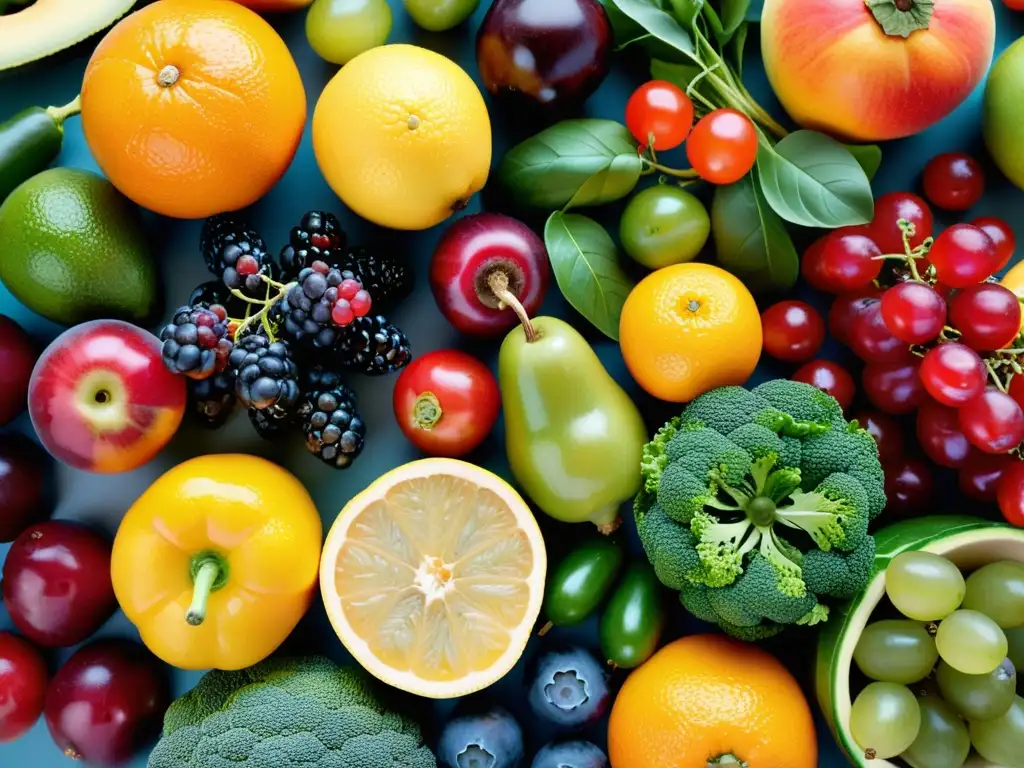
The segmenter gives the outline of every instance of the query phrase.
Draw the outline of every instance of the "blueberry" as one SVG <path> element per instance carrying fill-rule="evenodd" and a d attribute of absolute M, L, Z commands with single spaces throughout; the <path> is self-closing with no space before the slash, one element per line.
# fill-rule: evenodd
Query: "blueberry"
<path fill-rule="evenodd" d="M 531 768 L 608 768 L 609 764 L 606 756 L 600 748 L 588 741 L 566 741 L 568 742 L 553 743 L 546 746 L 535 756 Z"/>
<path fill-rule="evenodd" d="M 530 705 L 536 715 L 562 727 L 577 728 L 595 720 L 603 714 L 609 702 L 609 692 L 604 669 L 592 655 L 584 650 L 576 648 L 561 652 L 549 652 L 538 660 L 528 694 Z"/>
<path fill-rule="evenodd" d="M 522 732 L 517 722 L 506 710 L 496 707 L 482 714 L 459 717 L 450 721 L 441 733 L 438 746 L 438 756 L 442 765 L 451 768 L 518 768 L 522 763 L 524 751 Z"/>

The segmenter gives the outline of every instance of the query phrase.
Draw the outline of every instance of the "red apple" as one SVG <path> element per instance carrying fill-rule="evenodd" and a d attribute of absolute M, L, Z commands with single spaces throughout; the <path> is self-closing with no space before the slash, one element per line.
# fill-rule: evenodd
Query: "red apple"
<path fill-rule="evenodd" d="M 180 424 L 186 403 L 185 379 L 170 372 L 162 362 L 160 341 L 148 332 L 123 321 L 99 320 L 81 324 L 64 332 L 44 351 L 33 371 L 29 389 L 29 409 L 33 425 L 43 445 L 56 458 L 76 468 L 101 473 L 127 472 L 149 461 L 168 443 Z"/>
<path fill-rule="evenodd" d="M 63 647 L 80 643 L 99 629 L 117 607 L 110 574 L 112 543 L 83 524 L 66 521 L 47 521 L 30 526 L 12 544 L 4 561 L 0 589 L 4 605 L 18 631 L 37 644 L 47 647 Z"/>
<path fill-rule="evenodd" d="M 0 426 L 10 422 L 25 409 L 30 376 L 37 357 L 37 350 L 28 336 L 18 323 L 4 315 L 0 314 Z"/>
<path fill-rule="evenodd" d="M 491 285 L 492 278 L 500 275 L 529 316 L 536 313 L 546 291 L 550 277 L 548 258 L 543 242 L 529 227 L 514 218 L 494 213 L 478 213 L 455 221 L 443 234 L 432 257 L 429 277 L 432 291 L 439 308 L 452 325 L 460 332 L 476 336 L 496 336 L 506 331 L 519 321 L 512 309 L 501 305 Z"/>
<path fill-rule="evenodd" d="M 29 525 L 46 517 L 50 511 L 46 492 L 49 457 L 36 443 L 18 433 L 2 433 L 0 437 L 0 542 L 11 542 Z"/>
<path fill-rule="evenodd" d="M 0 632 L 0 743 L 15 740 L 31 729 L 43 711 L 48 675 L 45 663 L 39 651 L 25 639 L 8 632 Z"/>
<path fill-rule="evenodd" d="M 46 694 L 45 717 L 53 741 L 66 755 L 92 765 L 117 765 L 127 761 L 134 753 L 157 733 L 169 702 L 169 691 L 160 663 L 138 643 L 119 639 L 107 639 L 94 642 L 76 651 L 57 672 Z"/>

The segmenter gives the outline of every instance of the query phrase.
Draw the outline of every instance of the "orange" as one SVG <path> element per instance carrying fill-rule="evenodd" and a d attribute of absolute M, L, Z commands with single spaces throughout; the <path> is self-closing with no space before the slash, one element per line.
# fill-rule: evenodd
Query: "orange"
<path fill-rule="evenodd" d="M 740 765 L 752 768 L 817 768 L 817 741 L 810 708 L 794 677 L 772 656 L 757 646 L 720 635 L 705 634 L 686 637 L 667 645 L 629 676 L 615 700 L 608 727 L 608 753 L 612 768 L 702 768 L 732 764 L 722 757 L 733 756 Z"/>
<path fill-rule="evenodd" d="M 249 9 L 228 0 L 160 0 L 124 18 L 102 40 L 89 61 L 83 81 L 81 117 L 85 138 L 100 168 L 120 191 L 142 206 L 171 217 L 197 218 L 245 207 L 262 197 L 287 169 L 298 146 L 305 120 L 306 98 L 297 68 L 284 42 L 266 21 Z"/>
<path fill-rule="evenodd" d="M 309 6 L 313 0 L 233 0 L 260 13 L 267 12 L 278 12 L 291 11 Z"/>
<path fill-rule="evenodd" d="M 620 317 L 619 340 L 625 361 L 633 377 L 651 395 L 671 402 L 686 402 L 715 387 L 743 384 L 753 372 L 761 354 L 762 334 L 759 312 L 749 291 L 735 276 L 715 266 L 698 263 L 687 263 L 667 267 L 650 274 L 635 287 L 626 300 Z"/>

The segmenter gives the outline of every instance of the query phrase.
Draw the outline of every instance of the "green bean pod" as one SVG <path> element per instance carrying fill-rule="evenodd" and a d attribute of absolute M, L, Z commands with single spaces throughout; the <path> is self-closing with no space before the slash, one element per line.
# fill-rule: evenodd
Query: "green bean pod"
<path fill-rule="evenodd" d="M 60 108 L 28 107 L 0 124 L 0 203 L 21 183 L 47 167 L 59 154 L 63 139 L 63 122 L 70 115 L 77 114 L 81 104 L 77 98 L 72 103 Z"/>
<path fill-rule="evenodd" d="M 545 610 L 548 621 L 539 633 L 544 635 L 551 627 L 575 624 L 587 618 L 598 606 L 607 594 L 619 573 L 623 558 L 622 550 L 618 543 L 606 537 L 587 541 L 565 557 L 548 580 L 545 598 Z"/>
<path fill-rule="evenodd" d="M 630 566 L 610 599 L 599 623 L 599 636 L 602 653 L 609 665 L 618 668 L 631 669 L 637 667 L 649 658 L 657 648 L 664 622 L 664 609 L 660 584 L 652 568 L 647 563 L 635 563 Z"/>

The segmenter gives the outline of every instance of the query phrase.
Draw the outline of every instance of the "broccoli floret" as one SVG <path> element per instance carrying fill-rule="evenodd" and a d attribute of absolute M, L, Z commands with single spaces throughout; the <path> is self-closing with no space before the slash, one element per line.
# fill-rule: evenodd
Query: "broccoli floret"
<path fill-rule="evenodd" d="M 657 492 L 658 503 L 667 515 L 678 522 L 686 523 L 696 514 L 702 512 L 706 505 L 713 504 L 717 494 L 717 486 L 709 479 L 707 470 L 699 475 L 689 471 L 680 461 L 665 467 Z"/>
<path fill-rule="evenodd" d="M 883 512 L 887 504 L 887 500 L 884 488 L 885 480 L 884 473 L 880 465 L 872 467 L 862 468 L 849 470 L 849 474 L 860 482 L 866 494 L 869 521 L 874 519 Z"/>
<path fill-rule="evenodd" d="M 801 466 L 802 444 L 800 438 L 791 437 L 784 435 L 780 435 L 780 439 L 783 447 L 779 457 L 779 462 L 780 466 L 795 467 Z"/>
<path fill-rule="evenodd" d="M 785 525 L 802 530 L 810 536 L 820 550 L 828 552 L 834 548 L 849 552 L 861 546 L 867 536 L 868 518 L 868 505 L 867 496 L 861 483 L 848 474 L 836 473 L 829 476 L 813 491 L 792 493 L 790 505 L 776 509 L 776 519 Z"/>
<path fill-rule="evenodd" d="M 649 493 L 656 493 L 662 472 L 667 466 L 669 462 L 667 451 L 667 445 L 679 430 L 682 424 L 682 417 L 675 417 L 660 428 L 652 440 L 643 447 L 641 461 L 641 473 L 644 479 L 644 490 Z"/>
<path fill-rule="evenodd" d="M 870 578 L 874 566 L 875 540 L 868 535 L 860 547 L 849 553 L 825 552 L 818 550 L 811 550 L 806 553 L 804 560 L 803 573 L 808 589 L 818 594 L 838 599 L 850 599 L 856 596 Z"/>
<path fill-rule="evenodd" d="M 846 422 L 841 407 L 836 399 L 810 384 L 783 379 L 776 379 L 764 383 L 754 388 L 751 393 L 766 401 L 776 409 L 798 421 L 840 428 L 845 428 Z"/>
<path fill-rule="evenodd" d="M 691 530 L 697 541 L 696 549 L 702 568 L 699 575 L 690 579 L 711 587 L 721 587 L 731 584 L 743 571 L 743 558 L 745 553 L 757 545 L 759 535 L 750 521 L 746 518 L 730 523 L 722 523 L 715 516 L 702 512 L 691 520 Z"/>
<path fill-rule="evenodd" d="M 677 465 L 699 477 L 708 477 L 712 470 L 729 485 L 737 485 L 743 482 L 750 457 L 745 451 L 714 430 L 695 426 L 677 432 L 668 444 L 667 451 L 669 460 L 673 466 Z"/>
<path fill-rule="evenodd" d="M 754 415 L 764 410 L 768 404 L 750 391 L 738 386 L 726 386 L 712 390 L 700 396 L 687 406 L 682 415 L 682 420 L 687 423 L 695 423 L 724 435 L 728 434 L 743 425 L 752 422 Z"/>
<path fill-rule="evenodd" d="M 733 585 L 725 588 L 708 590 L 710 602 L 721 618 L 737 626 L 755 626 L 765 620 L 782 624 L 795 623 L 810 612 L 817 603 L 816 597 L 802 588 L 802 594 L 787 594 L 777 568 L 758 552 L 754 552 L 744 572 Z"/>
<path fill-rule="evenodd" d="M 677 523 L 667 516 L 658 504 L 654 504 L 645 513 L 636 516 L 637 530 L 646 554 L 659 580 L 668 588 L 679 590 L 699 577 L 704 570 L 698 555 L 696 538 L 687 526 Z"/>
<path fill-rule="evenodd" d="M 852 424 L 839 429 L 832 429 L 824 433 L 807 438 L 802 444 L 801 467 L 805 488 L 814 488 L 829 475 L 838 472 L 848 473 L 858 469 L 873 468 L 880 473 L 877 445 L 871 435 L 865 430 Z"/>
<path fill-rule="evenodd" d="M 743 641 L 752 642 L 762 640 L 777 635 L 784 629 L 784 625 L 768 622 L 764 622 L 749 626 L 742 626 L 724 621 L 712 605 L 710 595 L 721 590 L 711 589 L 703 585 L 687 585 L 680 593 L 680 601 L 686 610 L 700 620 L 718 625 L 727 634 Z"/>
<path fill-rule="evenodd" d="M 743 449 L 754 459 L 760 459 L 770 455 L 780 460 L 786 452 L 786 447 L 782 439 L 778 434 L 759 424 L 747 423 L 729 433 L 728 438 L 731 442 Z M 782 461 L 782 466 L 799 466 L 795 463 L 788 464 Z"/>

